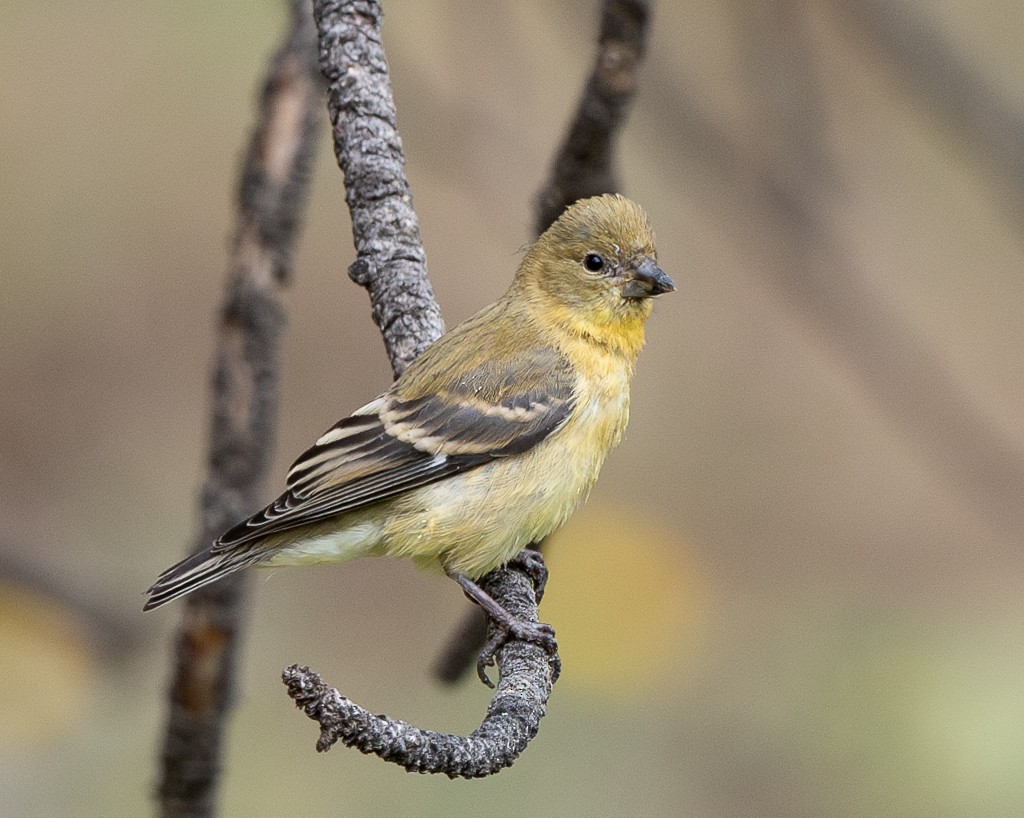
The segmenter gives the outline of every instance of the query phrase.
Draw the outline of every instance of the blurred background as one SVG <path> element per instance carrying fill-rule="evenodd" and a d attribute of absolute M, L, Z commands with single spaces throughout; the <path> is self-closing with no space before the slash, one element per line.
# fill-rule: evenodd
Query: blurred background
<path fill-rule="evenodd" d="M 363 706 L 433 729 L 466 733 L 478 724 L 490 696 L 475 680 L 446 690 L 428 672 L 465 604 L 454 585 L 389 560 L 256 575 L 221 798 L 222 814 L 469 815 L 917 816 L 1016 815 L 1024 811 L 1024 355 L 1024 109 L 1023 6 L 1004 0 L 698 2 L 657 3 L 647 64 L 621 147 L 622 190 L 647 207 L 678 293 L 659 300 L 634 385 L 632 426 L 585 508 L 549 547 L 552 579 L 540 614 L 557 628 L 565 667 L 538 737 L 513 768 L 483 782 L 421 777 L 342 748 L 317 756 L 315 726 L 293 708 L 278 679 L 285 664 L 307 662 Z M 203 466 L 214 321 L 224 278 L 236 172 L 265 64 L 287 22 L 284 2 L 0 4 L 0 781 L 2 816 L 136 815 L 150 812 L 177 605 L 142 616 L 142 592 L 191 542 Z M 410 176 L 435 289 L 450 327 L 502 293 L 530 236 L 534 201 L 592 60 L 599 8 L 595 1 L 494 3 L 388 0 L 384 27 Z M 343 273 L 353 254 L 343 192 L 325 126 L 307 222 L 289 291 L 277 474 L 322 431 L 387 386 L 391 374 L 364 295 Z"/>

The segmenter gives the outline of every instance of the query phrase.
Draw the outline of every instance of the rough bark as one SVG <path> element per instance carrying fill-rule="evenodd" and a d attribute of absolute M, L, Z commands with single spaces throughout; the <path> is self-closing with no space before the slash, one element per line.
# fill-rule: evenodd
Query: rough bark
<path fill-rule="evenodd" d="M 280 298 L 305 205 L 309 171 L 323 86 L 316 70 L 315 34 L 307 2 L 295 2 L 286 38 L 272 59 L 261 95 L 257 120 L 242 167 L 237 202 L 237 224 L 230 254 L 226 289 L 217 327 L 217 347 L 212 385 L 212 413 L 206 476 L 200 500 L 201 520 L 194 548 L 196 552 L 260 503 L 263 483 L 273 450 L 277 417 L 279 337 L 285 320 Z M 247 577 L 243 571 L 189 595 L 175 639 L 173 675 L 168 693 L 168 710 L 158 794 L 161 813 L 166 816 L 203 816 L 213 814 L 220 768 L 223 740 L 235 682 L 235 662 L 244 619 Z"/>

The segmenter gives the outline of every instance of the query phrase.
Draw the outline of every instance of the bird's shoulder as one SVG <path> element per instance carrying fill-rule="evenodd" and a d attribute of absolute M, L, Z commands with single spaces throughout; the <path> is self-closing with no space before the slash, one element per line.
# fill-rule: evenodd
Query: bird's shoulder
<path fill-rule="evenodd" d="M 558 393 L 574 388 L 575 371 L 570 361 L 547 331 L 522 304 L 510 299 L 503 299 L 481 311 L 443 336 L 414 361 L 388 392 L 402 400 L 416 399 L 431 394 L 471 397 L 479 401 L 499 404 L 515 393 L 537 393 L 546 389 Z"/>
<path fill-rule="evenodd" d="M 382 399 L 379 414 L 389 434 L 433 453 L 459 454 L 486 452 L 498 456 L 523 452 L 547 436 L 567 418 L 575 402 L 578 381 L 575 367 L 557 346 L 516 305 L 499 301 L 444 336 L 409 367 Z"/>

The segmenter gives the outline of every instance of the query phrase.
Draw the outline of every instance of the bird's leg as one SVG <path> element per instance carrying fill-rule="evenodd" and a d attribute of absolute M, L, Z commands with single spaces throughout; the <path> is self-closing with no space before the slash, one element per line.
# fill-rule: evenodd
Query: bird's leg
<path fill-rule="evenodd" d="M 528 621 L 514 616 L 498 603 L 475 582 L 463 573 L 447 572 L 462 588 L 466 596 L 484 610 L 496 627 L 480 653 L 477 663 L 478 676 L 485 685 L 494 687 L 486 672 L 486 667 L 494 663 L 496 652 L 511 639 L 530 642 L 541 647 L 552 657 L 554 678 L 557 678 L 560 663 L 557 656 L 557 645 L 554 630 L 550 625 Z M 542 580 L 536 587 L 542 590 L 546 574 L 542 561 L 532 559 L 527 565 L 517 562 L 536 583 L 538 578 Z"/>

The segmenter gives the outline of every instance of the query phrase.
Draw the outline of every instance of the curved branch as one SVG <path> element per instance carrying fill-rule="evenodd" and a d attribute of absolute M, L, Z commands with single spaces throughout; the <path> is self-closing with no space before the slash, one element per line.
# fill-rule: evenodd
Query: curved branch
<path fill-rule="evenodd" d="M 282 677 L 295 704 L 322 727 L 316 750 L 323 752 L 338 742 L 399 765 L 410 771 L 468 778 L 491 775 L 512 764 L 536 734 L 553 684 L 555 671 L 544 649 L 532 643 L 510 641 L 498 650 L 497 658 L 501 673 L 500 681 L 482 724 L 468 736 L 445 734 L 422 729 L 382 715 L 373 715 L 323 683 L 319 675 L 307 667 L 291 666 L 284 671 Z M 478 584 L 516 617 L 537 621 L 537 610 L 532 583 L 525 572 L 517 568 L 507 568 L 489 573 Z"/>
<path fill-rule="evenodd" d="M 396 376 L 444 331 L 440 311 L 427 278 L 425 258 L 404 166 L 404 159 L 380 32 L 381 7 L 375 0 L 314 0 L 314 12 L 319 34 L 321 68 L 328 82 L 328 103 L 337 160 L 344 174 L 357 258 L 348 271 L 351 278 L 369 290 L 374 319 L 381 331 Z M 443 773 L 453 777 L 478 777 L 492 774 L 511 764 L 536 733 L 559 663 L 533 644 L 510 640 L 496 654 L 501 680 L 482 726 L 467 737 L 431 733 L 384 717 L 373 716 L 328 687 L 314 671 L 295 665 L 282 674 L 290 695 L 323 727 L 318 749 L 322 751 L 338 741 L 414 770 Z M 536 598 L 530 582 L 510 566 L 488 574 L 480 583 L 496 602 L 514 615 L 537 624 Z"/>

